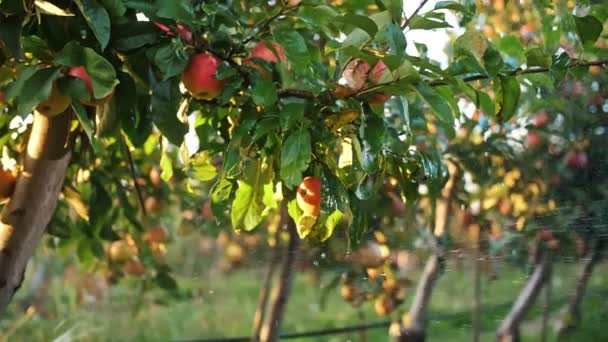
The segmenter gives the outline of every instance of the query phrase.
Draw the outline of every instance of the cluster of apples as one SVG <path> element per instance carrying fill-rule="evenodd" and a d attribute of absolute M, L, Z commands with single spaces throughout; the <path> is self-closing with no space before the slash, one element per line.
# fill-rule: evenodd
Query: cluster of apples
<path fill-rule="evenodd" d="M 342 75 L 349 88 L 343 95 L 350 95 L 363 89 L 367 86 L 371 86 L 379 84 L 386 75 L 390 72 L 386 65 L 382 60 L 378 60 L 373 67 L 366 61 L 359 59 L 354 59 L 348 63 Z M 367 99 L 369 104 L 381 104 L 390 99 L 390 95 L 383 93 L 375 93 L 370 95 Z"/>
<path fill-rule="evenodd" d="M 134 240 L 131 236 L 127 235 L 123 239 L 111 242 L 106 251 L 107 256 L 111 263 L 111 265 L 115 265 L 119 266 L 123 273 L 134 276 L 142 276 L 147 272 L 139 257 L 139 248 Z M 153 256 L 157 261 L 162 262 L 166 253 L 167 234 L 165 229 L 161 226 L 153 226 L 143 234 L 142 239 L 150 247 Z"/>
<path fill-rule="evenodd" d="M 181 80 L 184 86 L 191 96 L 200 100 L 212 100 L 219 96 L 224 88 L 225 82 L 216 78 L 217 72 L 221 63 L 221 59 L 207 52 L 192 55 L 189 61 L 181 76 Z M 286 57 L 283 48 L 275 42 L 271 41 L 267 43 L 258 42 L 252 50 L 250 55 L 244 60 L 244 64 L 259 71 L 266 80 L 271 78 L 270 73 L 261 66 L 255 62 L 255 58 L 260 59 L 270 63 L 278 63 L 280 58 L 280 62 L 286 62 Z"/>

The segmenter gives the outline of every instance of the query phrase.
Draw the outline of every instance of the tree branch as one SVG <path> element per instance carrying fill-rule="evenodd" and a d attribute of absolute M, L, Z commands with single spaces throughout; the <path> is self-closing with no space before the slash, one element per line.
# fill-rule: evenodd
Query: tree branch
<path fill-rule="evenodd" d="M 422 0 L 421 2 L 415 10 L 410 17 L 409 16 L 401 26 L 402 31 L 403 30 L 408 27 L 413 17 L 417 15 L 422 8 L 428 1 L 429 0 Z"/>

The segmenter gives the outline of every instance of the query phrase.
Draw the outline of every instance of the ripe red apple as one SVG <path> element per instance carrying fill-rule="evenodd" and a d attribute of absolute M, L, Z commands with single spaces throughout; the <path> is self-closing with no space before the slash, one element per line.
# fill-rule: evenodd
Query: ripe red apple
<path fill-rule="evenodd" d="M 541 138 L 538 134 L 533 132 L 529 132 L 527 136 L 527 143 L 529 147 L 534 147 L 540 144 L 541 140 Z"/>
<path fill-rule="evenodd" d="M 532 118 L 532 122 L 535 126 L 539 127 L 543 127 L 547 125 L 550 121 L 550 117 L 546 112 L 542 112 L 536 115 Z"/>
<path fill-rule="evenodd" d="M 222 92 L 225 82 L 215 78 L 219 66 L 221 62 L 220 59 L 207 53 L 201 53 L 191 57 L 188 64 L 182 73 L 181 79 L 185 87 L 194 98 L 201 100 L 211 100 L 217 97 Z"/>
<path fill-rule="evenodd" d="M 69 106 L 71 102 L 71 98 L 62 94 L 58 89 L 55 82 L 54 82 L 52 86 L 51 92 L 47 100 L 42 102 L 37 105 L 36 110 L 40 113 L 44 115 L 51 116 L 57 115 L 64 112 Z"/>
<path fill-rule="evenodd" d="M 553 233 L 549 228 L 546 227 L 542 227 L 537 233 L 537 239 L 541 241 L 547 242 L 552 240 L 556 238 L 555 237 Z"/>
<path fill-rule="evenodd" d="M 355 59 L 348 63 L 342 75 L 346 82 L 349 87 L 356 91 L 360 90 L 365 84 L 368 78 L 368 75 L 371 69 L 370 65 L 366 61 L 359 59 Z"/>
<path fill-rule="evenodd" d="M 303 210 L 304 214 L 314 216 L 318 216 L 320 212 L 321 200 L 321 180 L 316 177 L 312 177 L 308 176 L 303 179 L 297 190 L 297 194 L 296 198 L 298 206 Z"/>
<path fill-rule="evenodd" d="M 271 79 L 272 75 L 266 70 L 261 66 L 256 63 L 252 58 L 258 58 L 271 63 L 278 63 L 277 55 L 274 54 L 276 53 L 263 42 L 258 42 L 251 51 L 251 55 L 244 60 L 244 64 L 249 66 L 258 70 L 264 79 Z M 285 53 L 282 47 L 274 41 L 269 42 L 280 58 L 281 62 L 285 62 L 287 61 Z"/>
<path fill-rule="evenodd" d="M 92 83 L 89 75 L 87 71 L 84 66 L 78 66 L 69 68 L 66 74 L 73 77 L 79 78 L 83 80 L 91 98 L 91 100 L 82 100 L 81 103 L 85 105 L 92 106 L 96 106 L 105 103 L 111 99 L 112 95 L 111 93 L 105 97 L 101 99 L 95 99 L 94 94 Z"/>
<path fill-rule="evenodd" d="M 364 60 L 357 59 L 350 62 L 344 71 L 343 76 L 349 86 L 356 91 L 360 90 L 368 82 L 372 84 L 377 84 L 388 71 L 387 66 L 380 60 L 372 67 Z M 391 96 L 387 94 L 379 93 L 377 94 L 373 94 L 368 97 L 368 102 L 371 104 L 381 104 L 387 101 Z"/>
<path fill-rule="evenodd" d="M 588 162 L 588 158 L 586 153 L 582 151 L 578 151 L 580 152 L 572 152 L 567 155 L 567 165 L 572 169 L 583 169 L 587 166 Z"/>
<path fill-rule="evenodd" d="M 395 303 L 393 299 L 389 296 L 385 295 L 382 295 L 376 299 L 374 304 L 374 308 L 378 316 L 384 316 L 392 312 L 395 308 Z"/>

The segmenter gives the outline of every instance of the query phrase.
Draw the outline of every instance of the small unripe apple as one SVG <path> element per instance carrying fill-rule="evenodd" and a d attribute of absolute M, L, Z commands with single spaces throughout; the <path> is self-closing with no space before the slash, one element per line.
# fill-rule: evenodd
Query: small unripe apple
<path fill-rule="evenodd" d="M 136 247 L 129 245 L 127 241 L 122 240 L 118 240 L 111 243 L 108 250 L 108 256 L 110 260 L 117 263 L 121 263 L 131 259 L 137 255 L 137 251 Z"/>
<path fill-rule="evenodd" d="M 321 200 L 321 182 L 320 178 L 308 176 L 303 179 L 297 190 L 297 194 L 296 198 L 298 206 L 301 208 L 305 215 L 318 216 L 320 212 Z"/>
<path fill-rule="evenodd" d="M 63 113 L 69 106 L 71 102 L 71 98 L 62 94 L 57 88 L 56 83 L 53 83 L 50 95 L 49 95 L 48 99 L 40 103 L 36 107 L 37 111 L 44 115 L 51 116 L 57 115 Z"/>
<path fill-rule="evenodd" d="M 374 305 L 375 312 L 380 316 L 384 316 L 392 312 L 395 308 L 395 304 L 394 300 L 390 297 L 385 295 L 382 295 L 376 299 Z"/>
<path fill-rule="evenodd" d="M 16 181 L 16 176 L 13 172 L 1 169 L 0 170 L 0 202 L 4 202 L 12 196 L 14 189 Z"/>
<path fill-rule="evenodd" d="M 84 66 L 73 67 L 69 68 L 66 74 L 73 77 L 80 78 L 85 84 L 87 90 L 88 90 L 91 100 L 82 100 L 81 103 L 85 105 L 92 106 L 96 106 L 105 103 L 111 99 L 112 93 L 101 99 L 95 99 L 92 83 L 89 75 L 87 71 Z"/>
<path fill-rule="evenodd" d="M 188 64 L 182 73 L 181 80 L 188 91 L 194 98 L 201 100 L 211 100 L 217 97 L 222 92 L 225 82 L 217 79 L 215 77 L 221 61 L 216 57 L 207 53 L 201 53 L 191 57 Z"/>
<path fill-rule="evenodd" d="M 340 289 L 340 294 L 343 299 L 347 301 L 352 301 L 350 300 L 356 299 L 355 298 L 357 294 L 356 288 L 351 284 L 343 284 Z"/>
<path fill-rule="evenodd" d="M 140 261 L 131 259 L 126 262 L 123 267 L 123 270 L 126 274 L 134 276 L 141 276 L 145 274 L 145 268 L 141 262 Z"/>
<path fill-rule="evenodd" d="M 167 234 L 162 226 L 155 226 L 146 231 L 143 236 L 143 240 L 150 243 L 165 243 L 167 240 Z"/>
<path fill-rule="evenodd" d="M 148 196 L 144 201 L 144 207 L 147 213 L 155 213 L 161 211 L 163 207 L 163 203 L 155 197 L 151 196 Z"/>
<path fill-rule="evenodd" d="M 150 181 L 154 186 L 158 186 L 161 182 L 161 177 L 159 169 L 155 166 L 151 168 L 149 174 Z"/>
<path fill-rule="evenodd" d="M 550 121 L 550 117 L 546 112 L 542 112 L 536 115 L 532 118 L 532 122 L 535 126 L 539 127 L 543 127 L 547 125 Z"/>

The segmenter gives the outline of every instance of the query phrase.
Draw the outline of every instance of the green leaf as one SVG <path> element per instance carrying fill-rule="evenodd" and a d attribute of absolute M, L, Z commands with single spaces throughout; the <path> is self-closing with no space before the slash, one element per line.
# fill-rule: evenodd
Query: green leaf
<path fill-rule="evenodd" d="M 75 114 L 79 121 L 81 126 L 85 132 L 95 153 L 99 153 L 101 150 L 101 145 L 94 135 L 94 127 L 95 123 L 88 116 L 86 110 L 82 104 L 77 101 L 72 101 L 72 107 Z"/>
<path fill-rule="evenodd" d="M 512 35 L 505 35 L 499 40 L 498 44 L 498 48 L 501 52 L 507 56 L 507 63 L 515 67 L 518 67 L 525 62 L 525 53 L 524 48 L 519 38 Z"/>
<path fill-rule="evenodd" d="M 372 40 L 376 35 L 378 31 L 378 28 L 376 24 L 373 20 L 366 16 L 354 14 L 347 14 L 333 18 L 334 21 L 340 22 L 352 25 L 366 32 L 369 36 Z"/>
<path fill-rule="evenodd" d="M 446 22 L 443 13 L 436 13 L 430 12 L 423 15 L 417 15 L 413 17 L 410 21 L 408 28 L 411 30 L 421 29 L 424 30 L 429 30 L 443 28 L 451 28 L 452 26 Z"/>
<path fill-rule="evenodd" d="M 150 107 L 151 116 L 154 123 L 161 133 L 173 144 L 178 146 L 182 143 L 184 136 L 188 130 L 185 124 L 179 121 L 177 117 L 177 113 L 181 96 L 177 82 L 174 78 L 155 85 L 152 91 Z"/>
<path fill-rule="evenodd" d="M 388 11 L 391 15 L 392 18 L 394 22 L 399 23 L 403 20 L 404 11 L 403 10 L 403 1 L 401 0 L 382 0 Z"/>
<path fill-rule="evenodd" d="M 247 231 L 250 231 L 260 224 L 263 218 L 262 214 L 265 208 L 264 201 L 264 185 L 268 177 L 262 169 L 262 162 L 258 160 L 250 163 L 245 168 L 244 175 L 244 179 L 238 181 L 238 186 L 232 206 L 231 217 L 232 227 L 237 230 L 243 229 Z"/>
<path fill-rule="evenodd" d="M 76 4 L 83 15 L 87 23 L 100 44 L 103 51 L 106 47 L 110 39 L 110 34 L 111 30 L 110 25 L 110 18 L 104 7 L 99 4 L 96 0 L 75 0 Z"/>
<path fill-rule="evenodd" d="M 280 169 L 280 176 L 284 183 L 289 188 L 293 188 L 298 186 L 302 179 L 302 174 L 308 167 L 312 155 L 311 144 L 311 137 L 309 131 L 303 127 L 294 132 L 285 140 L 281 154 Z"/>
<path fill-rule="evenodd" d="M 306 68 L 310 63 L 310 55 L 306 45 L 306 42 L 302 36 L 297 31 L 290 29 L 279 29 L 273 31 L 272 34 L 275 41 L 284 49 L 286 57 L 289 62 L 295 69 Z"/>
<path fill-rule="evenodd" d="M 23 57 L 23 53 L 20 39 L 22 30 L 22 26 L 24 17 L 20 16 L 13 16 L 3 17 L 2 15 L 0 22 L 0 56 L 2 56 L 2 52 L 6 51 L 9 57 Z M 13 1 L 3 1 L 10 3 Z M 3 4 L 1 0 L 0 4 Z M 14 1 L 16 3 L 20 1 Z"/>
<path fill-rule="evenodd" d="M 489 44 L 485 36 L 480 32 L 473 30 L 469 30 L 459 37 L 458 37 L 454 43 L 454 49 L 457 56 L 471 56 L 475 57 L 478 61 L 482 61 L 487 48 Z"/>
<path fill-rule="evenodd" d="M 258 79 L 255 83 L 253 87 L 251 95 L 253 100 L 256 105 L 261 105 L 267 107 L 273 105 L 278 99 L 278 95 L 273 83 L 272 80 Z"/>
<path fill-rule="evenodd" d="M 506 122 L 515 114 L 521 91 L 519 82 L 515 76 L 499 76 L 495 81 L 495 85 L 496 101 L 498 106 L 496 111 L 496 115 L 500 122 Z"/>
<path fill-rule="evenodd" d="M 491 78 L 495 77 L 503 67 L 503 62 L 502 58 L 500 54 L 494 47 L 490 46 L 486 51 L 483 58 L 484 66 L 488 74 Z"/>
<path fill-rule="evenodd" d="M 55 61 L 57 64 L 71 67 L 84 66 L 90 77 L 93 89 L 93 94 L 96 99 L 100 99 L 110 94 L 118 83 L 115 70 L 111 63 L 90 48 L 81 46 L 75 42 L 70 42 L 57 54 Z"/>
<path fill-rule="evenodd" d="M 538 47 L 534 47 L 529 49 L 525 52 L 526 58 L 526 63 L 528 67 L 539 67 L 548 68 L 551 64 L 551 56 L 546 55 L 542 48 Z"/>
<path fill-rule="evenodd" d="M 323 4 L 318 6 L 304 6 L 298 11 L 297 15 L 305 22 L 309 24 L 317 27 L 321 27 L 325 28 L 329 24 L 332 19 L 338 15 L 338 12 L 332 8 Z"/>
<path fill-rule="evenodd" d="M 370 112 L 365 115 L 359 128 L 359 137 L 361 148 L 361 165 L 363 170 L 367 173 L 373 173 L 378 170 L 379 160 L 382 147 L 384 140 L 385 129 L 384 120 L 380 117 Z"/>
<path fill-rule="evenodd" d="M 302 119 L 304 118 L 305 108 L 305 103 L 299 102 L 292 102 L 284 105 L 280 113 L 279 114 L 279 118 L 281 129 L 286 130 L 291 128 Z"/>
<path fill-rule="evenodd" d="M 48 99 L 51 93 L 52 85 L 56 78 L 60 76 L 60 69 L 56 67 L 51 67 L 38 70 L 29 78 L 23 83 L 23 87 L 17 96 L 18 106 L 18 115 L 23 116 L 29 114 L 36 105 Z"/>
<path fill-rule="evenodd" d="M 52 3 L 47 1 L 41 0 L 36 0 L 35 5 L 42 14 L 52 15 L 59 16 L 74 16 L 74 14 L 68 10 L 60 8 Z"/>
<path fill-rule="evenodd" d="M 603 26 L 601 22 L 596 18 L 589 15 L 584 17 L 578 17 L 574 16 L 576 27 L 577 32 L 580 38 L 583 45 L 587 45 L 592 44 L 598 39 L 602 32 Z"/>
<path fill-rule="evenodd" d="M 460 4 L 455 1 L 440 1 L 435 4 L 434 10 L 444 9 L 448 9 L 464 13 L 468 13 L 469 11 L 466 7 L 461 4 Z"/>
<path fill-rule="evenodd" d="M 202 181 L 209 181 L 216 177 L 217 171 L 215 167 L 211 163 L 211 159 L 207 151 L 203 151 L 195 154 L 190 161 L 191 176 L 196 179 Z"/>
<path fill-rule="evenodd" d="M 188 59 L 181 46 L 177 46 L 172 43 L 170 43 L 159 48 L 154 55 L 154 62 L 163 75 L 162 80 L 166 80 L 170 78 L 181 74 L 188 63 Z"/>
<path fill-rule="evenodd" d="M 161 0 L 155 0 L 155 3 L 158 8 L 158 10 L 156 14 L 158 17 L 172 19 L 179 22 L 188 22 L 194 19 L 194 10 L 190 1 Z"/>
<path fill-rule="evenodd" d="M 340 210 L 335 210 L 326 218 L 324 226 L 320 230 L 318 236 L 321 242 L 326 241 L 333 233 L 336 227 L 342 219 L 344 215 Z"/>
<path fill-rule="evenodd" d="M 405 55 L 406 49 L 406 41 L 404 33 L 400 26 L 393 23 L 389 23 L 388 28 L 387 35 L 387 39 L 388 45 L 392 54 L 398 57 L 399 61 L 401 61 Z"/>
<path fill-rule="evenodd" d="M 442 122 L 446 124 L 453 125 L 454 117 L 451 108 L 445 98 L 438 94 L 433 88 L 429 86 L 425 83 L 419 83 L 415 88 L 420 96 L 428 103 L 436 117 Z"/>
<path fill-rule="evenodd" d="M 103 5 L 110 16 L 110 17 L 115 18 L 121 17 L 125 14 L 126 10 L 126 6 L 124 4 L 122 0 L 100 0 L 102 4 Z"/>
<path fill-rule="evenodd" d="M 113 23 L 112 30 L 112 36 L 111 45 L 118 50 L 123 51 L 129 51 L 141 48 L 141 47 L 155 43 L 159 38 L 159 30 L 149 22 L 139 22 L 127 21 L 123 22 Z"/>
<path fill-rule="evenodd" d="M 171 158 L 169 156 L 166 152 L 163 152 L 161 158 L 160 162 L 160 166 L 162 171 L 161 174 L 161 178 L 166 182 L 168 182 L 173 176 L 174 172 Z"/>

